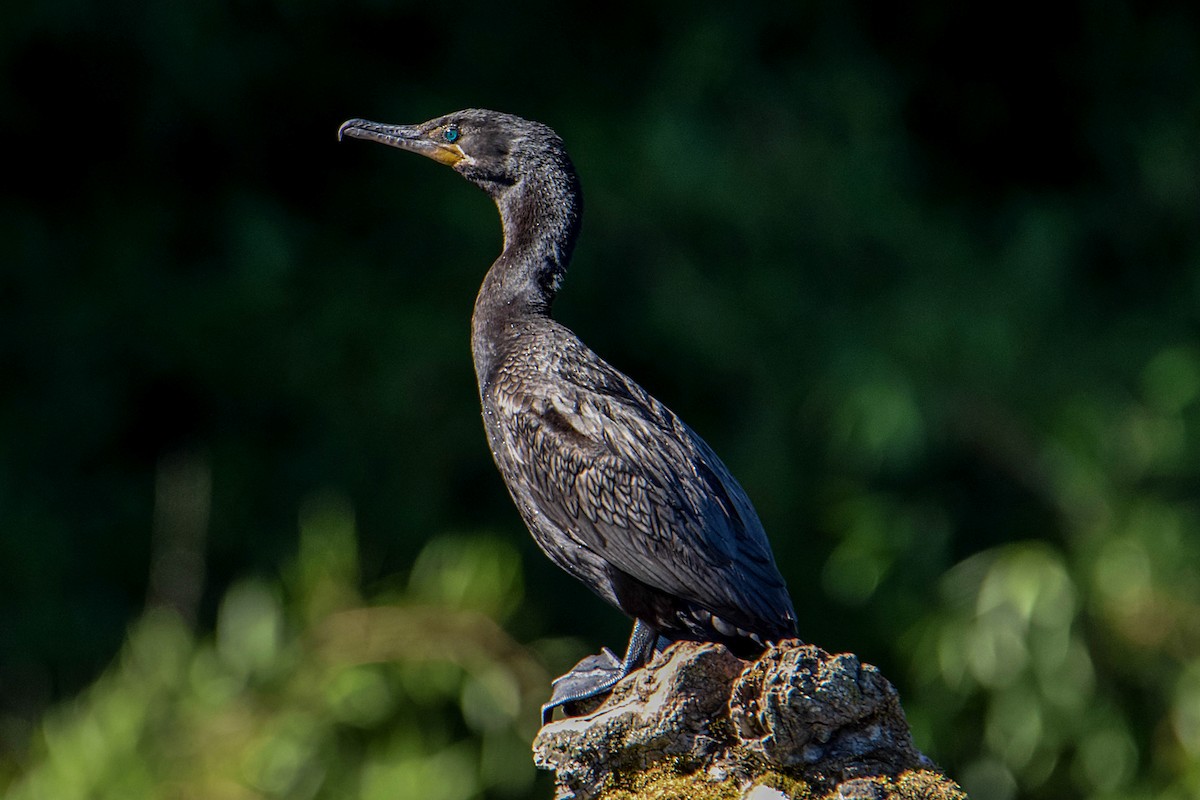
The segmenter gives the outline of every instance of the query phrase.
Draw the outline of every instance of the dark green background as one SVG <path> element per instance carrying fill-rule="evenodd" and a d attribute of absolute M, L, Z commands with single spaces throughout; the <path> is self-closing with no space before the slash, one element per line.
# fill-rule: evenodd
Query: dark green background
<path fill-rule="evenodd" d="M 336 492 L 355 512 L 363 591 L 373 598 L 400 584 L 423 545 L 444 532 L 489 532 L 520 548 L 525 601 L 505 625 L 519 641 L 575 635 L 578 647 L 621 646 L 628 623 L 544 561 L 521 526 L 484 446 L 467 341 L 474 290 L 501 243 L 494 209 L 483 194 L 433 162 L 359 142 L 336 143 L 337 125 L 349 116 L 412 123 L 465 106 L 488 106 L 544 121 L 562 133 L 584 182 L 584 229 L 556 313 L 590 345 L 672 407 L 721 454 L 756 503 L 798 607 L 802 638 L 877 663 L 900 688 L 924 749 L 983 798 L 1192 791 L 1200 780 L 1200 741 L 1185 710 L 1200 676 L 1198 481 L 1200 477 L 1200 13 L 1189 3 L 923 3 L 903 10 L 866 3 L 732 4 L 661 3 L 590 11 L 559 4 L 12 2 L 0 12 L 0 697 L 8 773 L 28 767 L 37 717 L 87 687 L 119 651 L 130 623 L 163 594 L 204 637 L 230 584 L 251 575 L 271 579 L 297 554 L 297 513 L 312 497 Z M 1028 757 L 1004 751 L 1006 708 L 1042 708 L 1062 675 L 1040 668 L 1036 634 L 1017 649 L 1032 656 L 1026 706 L 1007 701 L 1021 682 L 946 666 L 978 643 L 996 595 L 1042 603 L 1029 555 L 1067 585 L 1064 624 L 1090 664 L 1087 708 L 1103 707 L 1113 735 L 1096 745 L 1083 707 L 1044 711 Z M 202 590 L 151 588 L 157 487 L 180 462 L 212 477 L 191 574 Z M 1094 764 L 1123 763 L 1107 786 Z"/>

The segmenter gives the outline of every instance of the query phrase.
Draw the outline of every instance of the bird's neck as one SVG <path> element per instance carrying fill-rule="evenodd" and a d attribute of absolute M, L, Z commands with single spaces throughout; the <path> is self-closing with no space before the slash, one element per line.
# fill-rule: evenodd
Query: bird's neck
<path fill-rule="evenodd" d="M 570 258 L 579 227 L 581 198 L 573 173 L 563 173 L 544 180 L 526 178 L 496 198 L 504 233 L 504 249 L 484 278 L 476 300 L 473 317 L 472 344 L 477 375 L 482 387 L 506 344 L 521 332 L 521 322 L 531 317 L 547 317 Z"/>

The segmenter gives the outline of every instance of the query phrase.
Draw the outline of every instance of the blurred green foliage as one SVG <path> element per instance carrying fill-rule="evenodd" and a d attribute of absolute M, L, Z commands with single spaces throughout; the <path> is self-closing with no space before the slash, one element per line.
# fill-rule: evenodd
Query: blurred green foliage
<path fill-rule="evenodd" d="M 336 125 L 352 116 L 411 122 L 472 104 L 543 119 L 564 134 L 588 195 L 582 240 L 556 312 L 586 341 L 673 407 L 719 451 L 755 501 L 799 608 L 803 638 L 878 663 L 900 689 L 921 746 L 979 797 L 1194 797 L 1200 790 L 1200 319 L 1200 11 L 1186 3 L 1005 4 L 924 3 L 912 8 L 829 2 L 754 7 L 670 2 L 596 12 L 543 3 L 443 7 L 373 0 L 183 4 L 15 0 L 0 7 L 0 143 L 8 157 L 0 198 L 0 785 L 19 798 L 168 794 L 204 796 L 534 796 L 526 747 L 551 674 L 584 652 L 622 643 L 628 624 L 546 563 L 522 529 L 484 447 L 466 335 L 472 297 L 500 242 L 494 210 L 483 195 L 433 163 L 359 143 L 336 144 Z"/>
<path fill-rule="evenodd" d="M 285 581 L 248 578 L 230 587 L 221 602 L 212 636 L 196 637 L 173 611 L 154 607 L 134 624 L 115 662 L 83 693 L 46 713 L 19 776 L 11 759 L 2 765 L 12 783 L 5 796 L 18 800 L 44 798 L 217 798 L 414 797 L 457 800 L 480 796 L 518 796 L 530 792 L 536 778 L 528 747 L 538 723 L 541 699 L 549 678 L 545 669 L 499 627 L 495 612 L 520 600 L 520 566 L 512 546 L 486 535 L 432 540 L 416 562 L 424 568 L 386 605 L 365 605 L 356 588 L 357 557 L 352 519 L 344 505 L 325 497 L 301 529 L 301 551 Z M 451 548 L 463 557 L 449 562 L 443 555 Z M 434 606 L 427 592 L 439 586 Z"/>

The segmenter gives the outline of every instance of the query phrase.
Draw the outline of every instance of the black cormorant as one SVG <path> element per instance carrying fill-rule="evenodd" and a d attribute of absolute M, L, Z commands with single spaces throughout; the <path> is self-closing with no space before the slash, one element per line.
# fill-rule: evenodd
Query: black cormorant
<path fill-rule="evenodd" d="M 605 648 L 556 681 L 552 699 L 543 708 L 544 722 L 556 706 L 600 695 L 647 660 L 665 641 L 682 640 L 723 642 L 741 654 L 761 651 L 765 644 L 795 635 L 795 612 L 758 517 L 741 487 L 706 443 L 665 406 L 586 347 L 574 333 L 550 317 L 550 309 L 572 252 L 580 222 L 581 196 L 577 176 L 558 134 L 543 124 L 492 111 L 471 108 L 412 126 L 388 125 L 353 118 L 338 133 L 416 152 L 449 166 L 488 193 L 499 208 L 504 234 L 503 250 L 483 279 L 472 317 L 472 351 L 490 449 L 512 497 L 536 542 L 551 560 L 636 621 L 623 660 Z"/>

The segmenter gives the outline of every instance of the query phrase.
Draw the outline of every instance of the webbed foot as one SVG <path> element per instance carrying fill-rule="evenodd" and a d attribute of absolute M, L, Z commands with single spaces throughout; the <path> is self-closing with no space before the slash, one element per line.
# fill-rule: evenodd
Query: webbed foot
<path fill-rule="evenodd" d="M 604 647 L 601 653 L 587 656 L 579 662 L 567 673 L 554 681 L 551 699 L 542 706 L 542 725 L 547 724 L 552 718 L 554 709 L 606 694 L 623 678 L 645 663 L 655 650 L 659 639 L 655 630 L 640 620 L 636 620 L 624 659 L 618 659 L 610 649 Z"/>
<path fill-rule="evenodd" d="M 599 696 L 609 691 L 625 674 L 622 669 L 622 662 L 609 648 L 604 648 L 600 654 L 590 655 L 581 660 L 567 673 L 553 681 L 553 689 L 551 699 L 542 706 L 542 724 L 549 722 L 555 708 Z"/>

